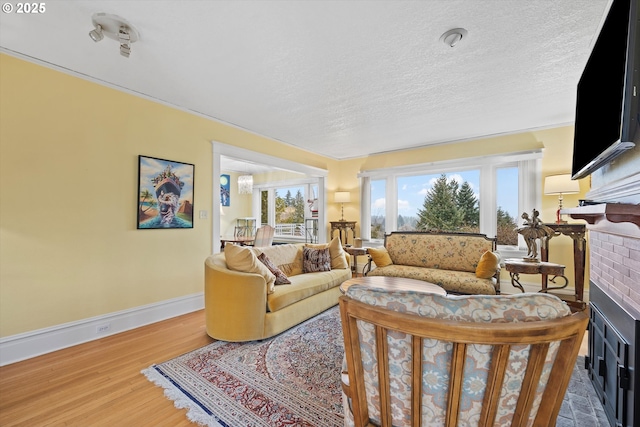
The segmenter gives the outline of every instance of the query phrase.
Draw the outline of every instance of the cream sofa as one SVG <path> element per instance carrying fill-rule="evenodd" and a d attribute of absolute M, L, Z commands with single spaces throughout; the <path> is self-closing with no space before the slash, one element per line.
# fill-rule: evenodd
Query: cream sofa
<path fill-rule="evenodd" d="M 256 248 L 227 245 L 224 252 L 212 255 L 205 260 L 205 305 L 207 334 L 216 339 L 227 341 L 246 341 L 264 339 L 282 332 L 304 321 L 337 304 L 340 294 L 339 285 L 351 277 L 351 269 L 338 238 L 325 245 L 293 244 Z M 322 250 L 328 249 L 330 257 L 330 271 L 305 272 L 304 246 L 310 249 Z M 262 253 L 267 257 L 271 264 L 286 276 L 290 284 L 276 284 L 276 276 L 258 260 Z"/>
<path fill-rule="evenodd" d="M 392 232 L 386 235 L 383 249 L 369 249 L 369 260 L 364 269 L 366 276 L 383 276 L 404 277 L 426 281 L 439 285 L 449 293 L 494 295 L 500 293 L 500 270 L 499 257 L 496 251 L 496 238 L 488 238 L 485 234 L 445 232 Z"/>

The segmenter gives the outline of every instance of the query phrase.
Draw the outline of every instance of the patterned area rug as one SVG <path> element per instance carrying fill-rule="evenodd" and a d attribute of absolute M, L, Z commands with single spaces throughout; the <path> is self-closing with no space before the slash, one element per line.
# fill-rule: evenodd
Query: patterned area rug
<path fill-rule="evenodd" d="M 202 348 L 142 371 L 151 381 L 165 389 L 165 394 L 179 408 L 187 408 L 190 420 L 206 426 L 242 427 L 303 426 L 323 426 L 330 427 L 343 425 L 340 378 L 343 354 L 343 342 L 338 307 L 329 310 L 271 339 L 244 343 L 232 343 L 217 341 Z"/>
<path fill-rule="evenodd" d="M 223 427 L 277 427 L 286 426 L 331 427 L 343 425 L 340 378 L 343 354 L 343 340 L 338 307 L 329 310 L 271 339 L 244 343 L 231 343 L 219 341 L 161 364 L 155 365 L 141 372 L 151 381 L 165 389 L 165 394 L 179 408 L 187 408 L 189 420 L 206 426 Z M 603 410 L 588 379 L 583 357 L 579 357 L 558 418 L 558 427 L 591 427 L 608 426 Z"/>

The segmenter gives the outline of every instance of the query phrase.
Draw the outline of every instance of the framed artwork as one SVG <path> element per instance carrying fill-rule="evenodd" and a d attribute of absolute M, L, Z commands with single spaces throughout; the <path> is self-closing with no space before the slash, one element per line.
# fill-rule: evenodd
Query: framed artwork
<path fill-rule="evenodd" d="M 221 206 L 230 206 L 230 175 L 224 174 L 220 174 L 220 188 Z"/>
<path fill-rule="evenodd" d="M 139 155 L 139 162 L 137 229 L 146 229 L 193 228 L 193 207 L 194 165 L 186 163 Z"/>

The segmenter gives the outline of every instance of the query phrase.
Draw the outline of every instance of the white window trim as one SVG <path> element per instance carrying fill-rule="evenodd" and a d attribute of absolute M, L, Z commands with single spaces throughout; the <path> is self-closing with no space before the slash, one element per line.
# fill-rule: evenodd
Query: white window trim
<path fill-rule="evenodd" d="M 361 233 L 363 240 L 372 245 L 383 243 L 379 241 L 371 241 L 371 207 L 370 186 L 371 180 L 386 179 L 386 189 L 385 194 L 386 200 L 397 200 L 397 177 L 409 175 L 443 173 L 474 169 L 480 170 L 480 192 L 482 199 L 480 206 L 480 232 L 489 236 L 495 236 L 497 223 L 496 202 L 497 168 L 517 166 L 519 171 L 519 197 L 518 204 L 520 212 L 531 212 L 535 206 L 539 206 L 541 201 L 541 167 L 542 149 L 531 151 L 455 160 L 451 160 L 388 168 L 361 171 L 358 175 L 361 182 Z M 385 203 L 385 222 L 387 230 L 395 230 L 397 226 L 397 203 Z M 526 246 L 520 235 L 518 247 L 501 246 L 500 251 L 504 256 L 517 257 L 526 252 Z"/>

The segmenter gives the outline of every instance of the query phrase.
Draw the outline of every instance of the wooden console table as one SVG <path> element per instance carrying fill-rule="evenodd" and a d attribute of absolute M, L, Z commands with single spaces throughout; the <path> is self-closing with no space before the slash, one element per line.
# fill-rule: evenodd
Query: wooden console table
<path fill-rule="evenodd" d="M 333 239 L 335 230 L 338 230 L 340 239 L 342 244 L 345 245 L 348 243 L 348 230 L 351 230 L 353 239 L 355 240 L 355 233 L 356 221 L 330 221 L 331 229 L 331 239 Z M 344 240 L 343 237 L 343 232 L 344 234 Z"/>
<path fill-rule="evenodd" d="M 541 240 L 541 261 L 548 262 L 549 258 L 549 241 L 555 236 L 564 235 L 570 237 L 573 241 L 574 275 L 575 280 L 574 287 L 574 295 L 558 295 L 570 306 L 582 311 L 586 306 L 584 299 L 584 282 L 586 251 L 586 238 L 585 240 L 586 227 L 584 224 L 574 223 L 564 223 L 560 224 L 554 223 L 545 223 L 545 225 L 553 230 L 554 234 L 542 239 Z M 546 290 L 547 286 L 548 274 L 542 272 L 542 288 Z"/>

